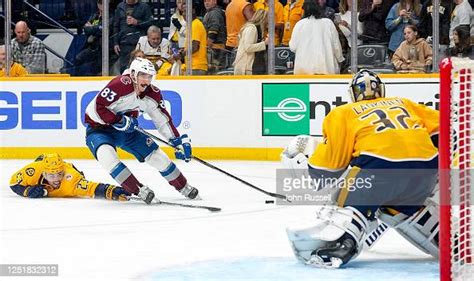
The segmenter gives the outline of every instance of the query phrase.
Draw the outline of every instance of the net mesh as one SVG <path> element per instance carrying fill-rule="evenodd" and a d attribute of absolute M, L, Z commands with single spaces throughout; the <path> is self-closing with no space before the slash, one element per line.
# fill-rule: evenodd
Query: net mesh
<path fill-rule="evenodd" d="M 474 141 L 473 126 L 471 125 L 474 120 L 474 106 L 472 97 L 472 93 L 474 78 L 474 61 L 470 60 L 453 58 L 452 63 L 453 67 L 452 76 L 451 108 L 450 115 L 451 122 L 450 147 L 450 166 L 451 180 L 450 184 L 451 202 L 451 265 L 452 280 L 474 280 L 473 247 L 472 235 L 474 234 L 473 214 L 474 192 L 472 192 L 474 176 L 471 166 L 473 165 L 473 152 L 471 148 Z"/>

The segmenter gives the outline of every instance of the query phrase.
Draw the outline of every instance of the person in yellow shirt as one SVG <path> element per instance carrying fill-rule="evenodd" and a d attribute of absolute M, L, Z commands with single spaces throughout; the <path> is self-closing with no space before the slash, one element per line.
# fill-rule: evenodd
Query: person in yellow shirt
<path fill-rule="evenodd" d="M 252 18 L 255 12 L 253 5 L 249 1 L 245 0 L 232 0 L 227 6 L 225 11 L 226 19 L 226 29 L 227 33 L 226 46 L 227 49 L 232 50 L 238 47 L 239 41 L 238 35 L 240 31 L 244 24 Z"/>
<path fill-rule="evenodd" d="M 408 240 L 426 253 L 438 257 L 437 225 L 438 221 L 438 205 L 433 194 L 437 179 L 438 156 L 437 139 L 439 124 L 439 112 L 405 98 L 385 97 L 385 85 L 377 75 L 369 70 L 363 69 L 354 75 L 349 87 L 352 102 L 333 109 L 323 121 L 323 142 L 319 143 L 309 136 L 299 136 L 293 140 L 282 155 L 282 161 L 306 164 L 313 186 L 309 188 L 333 195 L 335 205 L 321 207 L 316 226 L 302 230 L 287 230 L 296 257 L 308 263 L 318 267 L 339 267 L 347 263 L 361 252 L 366 237 L 376 226 L 379 219 L 394 228 Z"/>
<path fill-rule="evenodd" d="M 284 25 L 283 36 L 281 44 L 284 46 L 289 46 L 289 43 L 293 29 L 296 23 L 302 18 L 304 11 L 302 7 L 305 0 L 289 0 L 285 6 L 283 11 Z"/>
<path fill-rule="evenodd" d="M 208 70 L 207 51 L 207 33 L 205 28 L 201 20 L 197 17 L 194 5 L 192 10 L 193 14 L 192 29 L 192 75 L 206 75 Z"/>
<path fill-rule="evenodd" d="M 284 23 L 284 9 L 282 4 L 277 0 L 278 1 L 274 1 L 275 6 L 274 10 L 275 14 L 275 38 L 274 42 L 275 46 L 277 46 L 281 45 L 281 40 L 283 35 Z M 253 3 L 255 11 L 262 9 L 266 11 L 268 11 L 269 7 L 268 4 L 268 0 L 257 0 L 254 4 Z"/>
<path fill-rule="evenodd" d="M 26 69 L 20 64 L 15 62 L 13 62 L 10 69 L 9 77 L 22 77 L 27 75 L 28 73 Z M 1 44 L 0 45 L 0 77 L 2 77 L 6 76 L 6 73 L 5 68 L 6 62 L 5 45 Z"/>
<path fill-rule="evenodd" d="M 64 162 L 59 154 L 55 153 L 49 154 L 42 154 L 35 159 L 35 161 L 27 165 L 13 174 L 10 181 L 10 186 L 11 190 L 20 196 L 31 198 L 54 197 L 78 197 L 101 198 L 112 200 L 126 201 L 131 194 L 121 187 L 103 183 L 99 183 L 88 181 L 80 171 L 70 163 Z"/>

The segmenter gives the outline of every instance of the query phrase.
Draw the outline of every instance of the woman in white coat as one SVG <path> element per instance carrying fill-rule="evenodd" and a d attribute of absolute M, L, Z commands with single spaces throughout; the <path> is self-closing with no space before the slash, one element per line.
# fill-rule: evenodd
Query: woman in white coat
<path fill-rule="evenodd" d="M 323 18 L 325 12 L 312 0 L 305 0 L 303 5 L 304 15 L 302 19 L 296 23 L 289 44 L 290 49 L 295 53 L 294 74 L 339 74 L 340 70 L 339 64 L 344 60 L 341 46 L 336 28 L 333 22 L 327 18 Z"/>
<path fill-rule="evenodd" d="M 234 63 L 234 75 L 243 75 L 262 74 L 266 73 L 266 47 L 269 41 L 268 37 L 264 37 L 267 24 L 267 11 L 261 9 L 256 11 L 254 15 L 242 28 L 239 33 L 239 43 L 236 56 Z"/>

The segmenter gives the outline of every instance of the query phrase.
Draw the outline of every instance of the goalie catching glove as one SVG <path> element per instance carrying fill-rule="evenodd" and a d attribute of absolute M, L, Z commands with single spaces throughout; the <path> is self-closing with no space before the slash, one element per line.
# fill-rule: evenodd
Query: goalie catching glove
<path fill-rule="evenodd" d="M 319 142 L 313 137 L 305 135 L 299 135 L 292 139 L 288 145 L 284 150 L 280 156 L 283 167 L 285 167 L 291 173 L 291 177 L 296 178 L 300 178 L 303 176 L 307 176 L 308 162 L 308 157 L 312 155 L 315 149 Z"/>

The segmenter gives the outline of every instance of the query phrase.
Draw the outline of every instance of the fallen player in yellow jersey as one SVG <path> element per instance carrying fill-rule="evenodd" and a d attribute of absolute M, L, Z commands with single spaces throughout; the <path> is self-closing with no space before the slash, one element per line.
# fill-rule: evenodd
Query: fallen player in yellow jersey
<path fill-rule="evenodd" d="M 21 196 L 31 198 L 54 197 L 78 197 L 101 198 L 112 200 L 126 201 L 131 194 L 121 187 L 103 183 L 98 183 L 89 181 L 84 177 L 83 173 L 75 168 L 73 164 L 64 162 L 59 154 L 54 153 L 50 154 L 43 154 L 39 156 L 32 162 L 13 174 L 10 181 L 10 188 L 17 194 Z"/>

